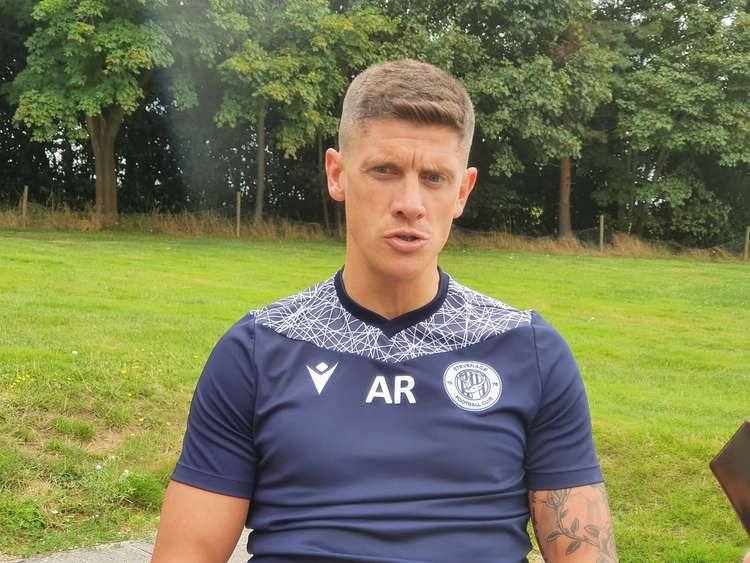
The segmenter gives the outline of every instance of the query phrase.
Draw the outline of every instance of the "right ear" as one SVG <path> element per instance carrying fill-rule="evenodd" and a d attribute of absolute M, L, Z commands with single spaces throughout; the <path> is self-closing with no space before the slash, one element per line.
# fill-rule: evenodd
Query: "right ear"
<path fill-rule="evenodd" d="M 325 162 L 327 177 L 328 192 L 332 199 L 339 202 L 345 201 L 345 188 L 342 183 L 343 165 L 343 157 L 341 153 L 330 147 L 326 152 Z"/>

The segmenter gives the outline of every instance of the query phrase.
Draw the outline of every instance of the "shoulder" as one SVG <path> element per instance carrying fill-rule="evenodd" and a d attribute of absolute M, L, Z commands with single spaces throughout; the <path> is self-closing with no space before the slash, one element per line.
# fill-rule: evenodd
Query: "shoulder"
<path fill-rule="evenodd" d="M 558 330 L 538 312 L 532 310 L 530 313 L 530 323 L 532 330 L 534 344 L 541 373 L 544 371 L 543 367 L 546 363 L 554 365 L 558 359 L 565 357 L 572 357 L 572 352 L 566 340 Z"/>
<path fill-rule="evenodd" d="M 251 354 L 254 345 L 256 316 L 254 310 L 247 313 L 240 319 L 233 324 L 219 339 L 214 348 L 213 353 L 223 352 L 244 353 Z"/>
<path fill-rule="evenodd" d="M 235 397 L 243 396 L 244 392 L 254 386 L 254 375 L 255 321 L 253 313 L 248 313 L 230 327 L 218 340 L 214 346 L 203 368 L 196 390 L 197 395 L 218 393 L 222 389 L 230 389 Z"/>
<path fill-rule="evenodd" d="M 521 310 L 494 298 L 481 293 L 458 282 L 451 277 L 445 303 L 441 309 L 444 315 L 454 317 L 461 322 L 476 322 L 475 328 L 480 331 L 486 330 L 495 333 L 504 332 L 520 326 L 527 326 L 531 324 L 532 316 L 532 310 Z"/>
<path fill-rule="evenodd" d="M 268 326 L 278 332 L 286 334 L 295 327 L 318 318 L 330 318 L 330 315 L 342 315 L 343 311 L 337 297 L 333 275 L 331 277 L 290 296 L 281 299 L 249 313 L 254 319 L 257 324 Z"/>

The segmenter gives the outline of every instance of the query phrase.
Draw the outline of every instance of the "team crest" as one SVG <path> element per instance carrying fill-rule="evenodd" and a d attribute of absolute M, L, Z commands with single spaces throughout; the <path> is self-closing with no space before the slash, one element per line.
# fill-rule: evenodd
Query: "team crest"
<path fill-rule="evenodd" d="M 446 369 L 443 379 L 445 390 L 454 404 L 463 409 L 471 411 L 479 411 L 486 410 L 497 402 L 502 392 L 502 382 L 497 372 L 487 364 L 476 362 L 467 361 L 452 364 Z"/>

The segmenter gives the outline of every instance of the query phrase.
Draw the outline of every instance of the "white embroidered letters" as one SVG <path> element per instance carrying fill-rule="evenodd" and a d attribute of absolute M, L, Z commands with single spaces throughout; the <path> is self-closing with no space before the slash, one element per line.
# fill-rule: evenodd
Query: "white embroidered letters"
<path fill-rule="evenodd" d="M 382 399 L 387 404 L 401 404 L 403 398 L 410 404 L 417 403 L 413 391 L 415 384 L 414 378 L 408 375 L 399 375 L 395 377 L 393 395 L 391 392 L 386 377 L 382 375 L 378 375 L 374 379 L 371 386 L 365 401 L 368 404 L 373 402 L 373 399 Z"/>

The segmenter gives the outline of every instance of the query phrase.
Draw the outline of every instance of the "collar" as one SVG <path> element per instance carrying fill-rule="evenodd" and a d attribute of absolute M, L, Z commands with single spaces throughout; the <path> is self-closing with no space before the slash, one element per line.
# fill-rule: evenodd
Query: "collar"
<path fill-rule="evenodd" d="M 387 336 L 391 338 L 397 333 L 427 319 L 441 307 L 448 293 L 449 276 L 438 267 L 438 271 L 440 278 L 437 294 L 429 303 L 417 309 L 402 314 L 392 319 L 388 319 L 356 303 L 348 294 L 345 289 L 342 276 L 343 268 L 336 273 L 334 279 L 335 289 L 339 300 L 345 309 L 356 318 L 369 325 L 377 327 Z"/>

